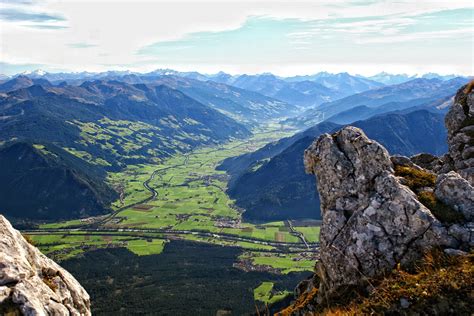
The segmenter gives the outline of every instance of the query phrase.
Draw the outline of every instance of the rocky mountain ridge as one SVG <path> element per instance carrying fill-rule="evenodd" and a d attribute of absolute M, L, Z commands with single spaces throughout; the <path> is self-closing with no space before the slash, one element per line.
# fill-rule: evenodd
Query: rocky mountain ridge
<path fill-rule="evenodd" d="M 474 245 L 474 160 L 473 156 L 474 96 L 471 89 L 463 87 L 458 92 L 445 121 L 448 132 L 449 153 L 440 158 L 429 155 L 418 155 L 412 158 L 397 156 L 391 157 L 383 146 L 367 137 L 362 130 L 349 126 L 331 135 L 323 134 L 305 151 L 304 157 L 306 172 L 316 174 L 323 218 L 320 237 L 320 260 L 317 264 L 316 275 L 312 280 L 303 282 L 297 291 L 301 303 L 286 310 L 282 314 L 306 315 L 318 310 L 321 305 L 355 293 L 366 295 L 374 290 L 373 282 L 382 278 L 398 267 L 411 267 L 424 255 L 434 249 L 442 249 L 446 255 L 467 255 Z"/>

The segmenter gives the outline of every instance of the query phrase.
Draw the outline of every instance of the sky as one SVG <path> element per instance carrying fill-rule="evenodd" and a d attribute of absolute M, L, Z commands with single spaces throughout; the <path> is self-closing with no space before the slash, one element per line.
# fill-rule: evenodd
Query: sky
<path fill-rule="evenodd" d="M 288 1 L 262 0 L 218 1 L 176 0 L 172 1 L 50 0 L 0 0 L 0 73 L 8 75 L 38 69 L 52 72 L 67 71 L 90 71 L 125 70 L 145 72 L 160 68 L 211 73 L 222 71 L 234 74 L 271 72 L 283 76 L 315 73 L 323 71 L 370 75 L 381 72 L 416 74 L 431 72 L 466 75 L 474 75 L 474 1 L 434 1 L 412 0 L 378 1 L 374 0 Z"/>

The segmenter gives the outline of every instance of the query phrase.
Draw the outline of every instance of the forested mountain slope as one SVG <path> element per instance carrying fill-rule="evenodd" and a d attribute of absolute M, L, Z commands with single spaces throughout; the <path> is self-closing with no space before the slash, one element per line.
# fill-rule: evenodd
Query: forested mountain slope
<path fill-rule="evenodd" d="M 84 83 L 80 86 L 72 86 L 66 85 L 51 87 L 35 85 L 10 92 L 0 97 L 0 140 L 7 141 L 12 139 L 29 140 L 39 143 L 53 143 L 87 159 L 92 163 L 101 164 L 114 170 L 128 163 L 144 162 L 154 158 L 162 158 L 177 152 L 187 151 L 199 145 L 211 145 L 233 138 L 240 138 L 251 135 L 247 128 L 221 113 L 191 98 L 179 91 L 163 85 L 128 84 L 116 81 L 94 81 Z"/>
<path fill-rule="evenodd" d="M 109 211 L 109 204 L 118 197 L 117 193 L 105 183 L 105 172 L 99 168 L 89 164 L 80 159 L 57 147 L 53 146 L 34 145 L 22 142 L 11 143 L 0 148 L 0 208 L 3 214 L 16 219 L 30 219 L 53 220 L 92 216 L 102 214 Z"/>

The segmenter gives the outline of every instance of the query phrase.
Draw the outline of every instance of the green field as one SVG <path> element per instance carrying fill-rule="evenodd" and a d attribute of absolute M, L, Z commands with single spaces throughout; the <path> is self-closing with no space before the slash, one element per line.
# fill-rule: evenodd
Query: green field
<path fill-rule="evenodd" d="M 87 251 L 109 247 L 127 247 L 127 243 L 136 237 L 123 236 L 95 235 L 86 235 L 70 233 L 66 234 L 47 234 L 43 235 L 39 234 L 33 234 L 29 236 L 36 246 L 40 248 L 42 252 L 55 259 L 56 260 L 61 261 L 81 254 Z"/>
<path fill-rule="evenodd" d="M 317 226 L 305 227 L 296 226 L 294 227 L 296 231 L 303 233 L 307 242 L 319 242 L 320 226 Z"/>
<path fill-rule="evenodd" d="M 165 245 L 165 241 L 163 240 L 155 239 L 149 240 L 138 239 L 134 240 L 131 240 L 127 242 L 127 249 L 128 249 L 134 253 L 141 256 L 143 255 L 147 255 L 160 254 L 163 250 Z"/>
<path fill-rule="evenodd" d="M 228 241 L 217 238 L 212 237 L 208 238 L 204 238 L 196 235 L 185 235 L 182 239 L 186 240 L 199 242 L 224 246 L 233 247 L 237 247 L 241 248 L 245 250 L 274 250 L 275 247 L 268 245 L 258 244 L 249 242 L 241 241 Z"/>
<path fill-rule="evenodd" d="M 100 221 L 101 229 L 124 235 L 105 240 L 100 236 L 90 236 L 85 241 L 84 236 L 36 235 L 32 237 L 42 250 L 60 259 L 80 254 L 89 249 L 122 246 L 139 255 L 158 254 L 166 247 L 161 230 L 187 232 L 172 236 L 174 238 L 225 246 L 238 247 L 245 249 L 244 256 L 250 256 L 254 265 L 271 267 L 285 273 L 297 271 L 313 271 L 314 259 L 284 253 L 287 246 L 280 249 L 265 243 L 277 243 L 294 244 L 293 248 L 304 252 L 305 248 L 300 239 L 290 233 L 290 229 L 283 221 L 264 223 L 259 225 L 242 222 L 240 210 L 234 206 L 234 202 L 225 194 L 228 178 L 225 172 L 216 170 L 220 162 L 226 158 L 253 151 L 276 139 L 290 135 L 286 132 L 262 132 L 256 134 L 249 140 L 235 140 L 222 145 L 198 149 L 183 155 L 177 155 L 156 164 L 143 164 L 131 165 L 119 172 L 109 173 L 107 181 L 122 192 L 121 197 L 111 205 L 116 214 Z M 73 220 L 66 222 L 44 224 L 41 229 L 58 229 L 83 227 L 91 222 L 87 220 Z M 319 226 L 295 226 L 294 229 L 303 234 L 308 242 L 317 242 L 319 237 Z M 144 185 L 145 181 L 158 193 L 155 199 L 144 201 L 153 195 Z M 159 230 L 155 232 L 146 232 L 146 239 L 140 231 L 146 229 Z M 133 237 L 133 233 L 125 230 L 137 230 L 137 237 Z M 121 126 L 117 126 L 117 132 L 124 133 Z M 89 127 L 84 126 L 85 133 Z M 204 233 L 212 236 L 198 235 Z"/>
<path fill-rule="evenodd" d="M 241 216 L 238 210 L 234 207 L 234 203 L 226 194 L 227 177 L 224 171 L 215 170 L 216 166 L 225 158 L 241 154 L 259 147 L 269 140 L 258 138 L 251 143 L 237 141 L 212 149 L 208 148 L 197 150 L 187 155 L 182 155 L 167 160 L 158 166 L 145 165 L 131 166 L 121 173 L 112 174 L 109 178 L 111 182 L 123 184 L 125 193 L 123 201 L 114 203 L 116 207 L 132 204 L 147 197 L 151 194 L 143 187 L 142 183 L 149 178 L 150 174 L 157 170 L 156 174 L 150 185 L 158 191 L 158 198 L 138 207 L 126 209 L 116 216 L 122 221 L 118 223 L 109 223 L 107 227 L 124 227 L 202 231 L 229 234 L 271 241 L 294 242 L 299 242 L 298 238 L 290 234 L 283 222 L 276 222 L 258 226 L 240 222 Z"/>
<path fill-rule="evenodd" d="M 252 252 L 246 252 L 241 255 L 239 259 L 249 259 L 252 263 L 253 266 L 258 267 L 267 266 L 279 270 L 283 274 L 287 274 L 293 272 L 314 271 L 315 259 L 310 253 L 304 253 L 304 252 L 296 254 L 284 253 L 274 253 L 260 252 L 254 251 Z"/>
<path fill-rule="evenodd" d="M 256 301 L 260 301 L 266 304 L 272 304 L 279 301 L 287 296 L 291 294 L 291 292 L 287 291 L 277 291 L 279 292 L 274 291 L 274 283 L 272 282 L 262 282 L 258 287 L 254 289 L 254 300 Z"/>

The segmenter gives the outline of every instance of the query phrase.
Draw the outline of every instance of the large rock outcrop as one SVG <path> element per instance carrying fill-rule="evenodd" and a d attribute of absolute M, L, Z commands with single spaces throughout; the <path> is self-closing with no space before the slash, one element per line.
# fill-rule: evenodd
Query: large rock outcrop
<path fill-rule="evenodd" d="M 456 241 L 449 235 L 446 229 L 417 198 L 414 192 L 400 182 L 394 174 L 393 164 L 387 151 L 380 144 L 367 138 L 361 129 L 351 127 L 347 127 L 332 135 L 323 135 L 306 151 L 305 159 L 307 171 L 316 174 L 321 202 L 323 221 L 320 236 L 320 257 L 319 272 L 321 280 L 320 291 L 326 296 L 343 295 L 345 291 L 355 287 L 359 288 L 369 285 L 368 280 L 382 275 L 392 270 L 398 263 L 409 264 L 419 257 L 424 251 L 438 245 L 453 247 L 457 245 Z"/>
<path fill-rule="evenodd" d="M 0 215 L 0 315 L 91 315 L 89 295 L 73 276 L 53 261 L 42 254 L 38 249 L 27 242 L 20 232 L 16 231 L 4 217 Z"/>
<path fill-rule="evenodd" d="M 445 118 L 445 124 L 448 131 L 448 143 L 449 151 L 447 155 L 450 163 L 446 165 L 458 173 L 469 182 L 471 186 L 474 186 L 474 94 L 472 90 L 473 83 L 471 82 L 468 87 L 460 89 L 457 93 L 454 102 Z"/>
<path fill-rule="evenodd" d="M 474 174 L 473 153 L 474 119 L 473 92 L 466 95 L 463 87 L 458 93 L 446 119 L 448 134 L 449 153 L 440 158 L 429 155 L 419 155 L 411 159 L 406 157 L 390 157 L 386 149 L 378 143 L 367 138 L 362 130 L 349 126 L 331 135 L 325 134 L 319 137 L 305 152 L 304 158 L 306 171 L 316 175 L 321 204 L 323 221 L 320 234 L 320 260 L 317 266 L 319 285 L 317 302 L 340 297 L 353 290 L 371 292 L 371 280 L 381 278 L 399 265 L 410 266 L 425 253 L 434 248 L 443 248 L 447 254 L 459 254 L 474 247 L 474 189 L 473 184 Z"/>

